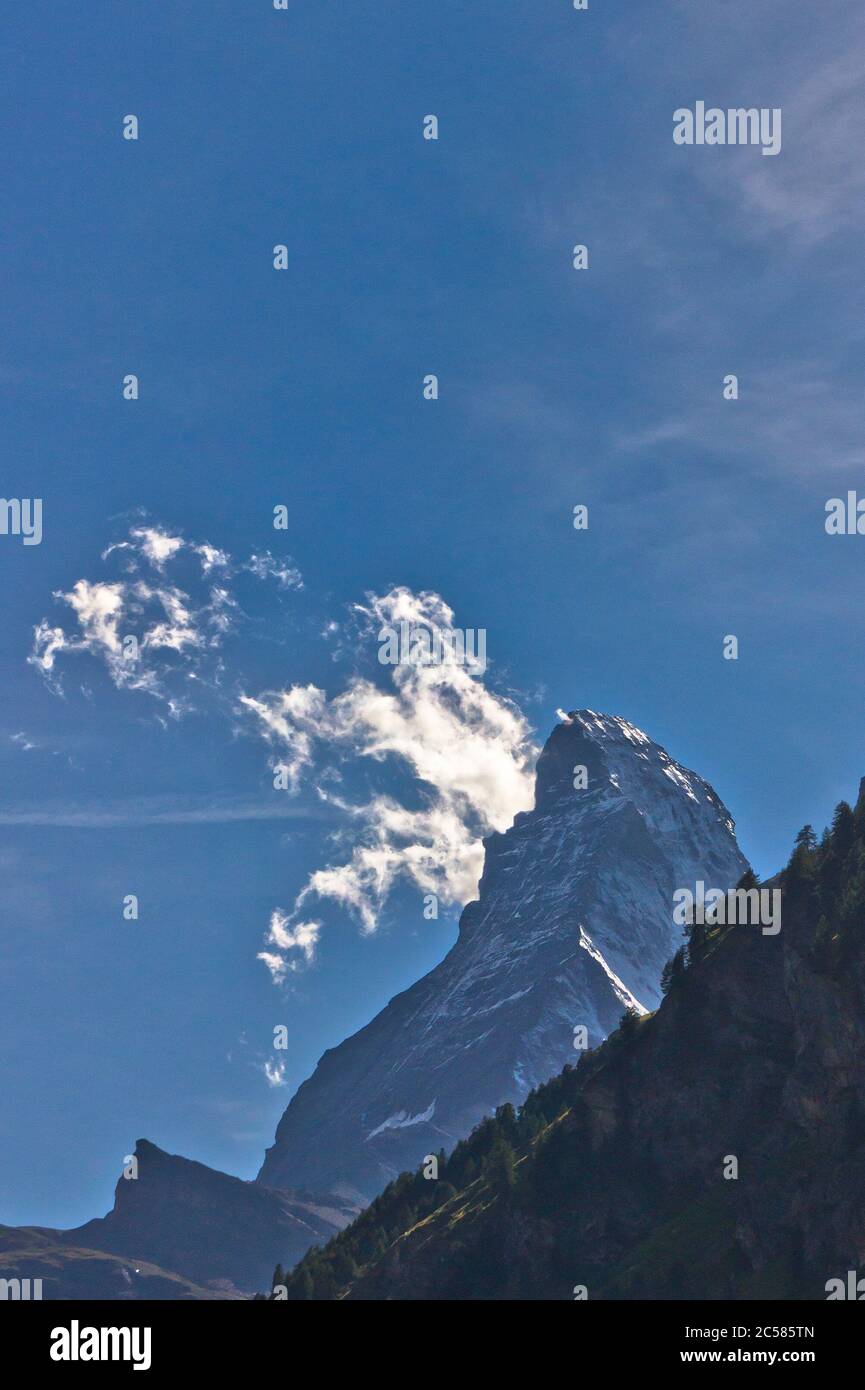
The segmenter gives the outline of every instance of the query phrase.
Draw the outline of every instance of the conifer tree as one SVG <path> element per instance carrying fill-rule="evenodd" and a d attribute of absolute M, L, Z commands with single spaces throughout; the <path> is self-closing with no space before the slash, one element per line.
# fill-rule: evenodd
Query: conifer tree
<path fill-rule="evenodd" d="M 812 853 L 817 847 L 817 838 L 812 826 L 807 823 L 798 833 L 796 837 L 795 844 L 796 848 L 800 848 Z"/>
<path fill-rule="evenodd" d="M 681 946 L 663 968 L 661 979 L 661 988 L 664 995 L 668 994 L 684 977 L 686 971 L 685 948 Z"/>
<path fill-rule="evenodd" d="M 844 860 L 852 847 L 855 839 L 855 830 L 854 815 L 852 809 L 846 801 L 842 801 L 837 805 L 833 818 L 831 833 L 831 840 L 833 849 L 840 859 Z"/>
<path fill-rule="evenodd" d="M 500 1134 L 494 1141 L 485 1165 L 485 1174 L 494 1190 L 501 1193 L 508 1194 L 512 1192 L 515 1185 L 515 1155 L 511 1146 Z"/>
<path fill-rule="evenodd" d="M 629 1038 L 635 1033 L 638 1019 L 638 1015 L 635 1009 L 628 1007 L 621 1016 L 619 1027 L 619 1032 L 623 1038 Z"/>

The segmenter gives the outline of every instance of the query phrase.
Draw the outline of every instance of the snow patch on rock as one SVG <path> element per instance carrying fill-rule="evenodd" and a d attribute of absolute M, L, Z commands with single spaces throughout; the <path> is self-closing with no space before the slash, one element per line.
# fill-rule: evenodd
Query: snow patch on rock
<path fill-rule="evenodd" d="M 435 1098 L 424 1112 L 413 1115 L 409 1115 L 404 1109 L 390 1116 L 381 1124 L 370 1132 L 367 1136 L 367 1142 L 386 1130 L 404 1129 L 431 1120 L 434 1114 L 436 1102 Z"/>

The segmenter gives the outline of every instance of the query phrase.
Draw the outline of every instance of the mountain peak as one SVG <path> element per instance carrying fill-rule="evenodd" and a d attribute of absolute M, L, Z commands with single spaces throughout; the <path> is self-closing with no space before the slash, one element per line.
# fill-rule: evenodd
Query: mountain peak
<path fill-rule="evenodd" d="M 172 1156 L 155 1144 L 145 1138 L 138 1138 L 135 1143 L 134 1154 L 139 1159 L 145 1158 L 149 1159 L 168 1158 Z"/>
<path fill-rule="evenodd" d="M 578 769 L 583 768 L 586 784 L 583 793 L 604 792 L 629 800 L 657 834 L 705 833 L 717 822 L 733 835 L 735 826 L 732 816 L 709 784 L 702 777 L 671 758 L 665 748 L 624 718 L 581 708 L 567 714 L 553 730 L 538 761 L 536 783 L 536 807 L 547 806 L 561 798 L 573 799 Z"/>
<path fill-rule="evenodd" d="M 672 919 L 673 891 L 700 877 L 723 890 L 735 885 L 747 865 L 736 844 L 732 819 L 710 786 L 625 719 L 576 709 L 553 730 L 537 763 L 535 808 L 517 816 L 511 829 L 488 837 L 478 897 L 463 910 L 458 941 L 436 969 L 396 998 L 364 1029 L 327 1053 L 291 1101 L 258 1179 L 276 1187 L 316 1185 L 372 1198 L 398 1171 L 415 1166 L 426 1154 L 452 1145 L 501 1103 L 520 1103 L 530 1089 L 575 1059 L 574 1032 L 582 1024 L 593 1047 L 617 1026 L 623 1008 L 652 1009 L 658 1004 L 660 972 L 682 938 Z"/>
<path fill-rule="evenodd" d="M 65 1244 L 128 1257 L 172 1271 L 203 1286 L 219 1280 L 236 1289 L 251 1291 L 266 1286 L 277 1260 L 298 1258 L 310 1245 L 330 1237 L 354 1216 L 358 1208 L 310 1193 L 276 1191 L 211 1168 L 195 1160 L 167 1152 L 146 1139 L 139 1139 L 134 1147 L 139 1166 L 134 1176 L 121 1176 L 116 1183 L 114 1208 L 105 1216 L 59 1236 Z"/>
<path fill-rule="evenodd" d="M 653 742 L 644 732 L 621 716 L 602 713 L 588 708 L 583 708 L 571 711 L 563 715 L 562 722 L 566 724 L 577 724 L 599 737 L 624 736 L 634 739 L 638 742 L 647 743 Z"/>

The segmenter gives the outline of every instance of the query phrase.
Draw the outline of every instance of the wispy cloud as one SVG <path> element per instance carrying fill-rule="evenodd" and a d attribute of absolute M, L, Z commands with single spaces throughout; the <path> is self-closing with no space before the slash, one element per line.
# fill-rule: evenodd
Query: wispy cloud
<path fill-rule="evenodd" d="M 241 609 L 230 583 L 243 573 L 261 580 L 274 579 L 281 589 L 302 588 L 302 577 L 290 559 L 276 560 L 270 551 L 254 554 L 244 561 L 234 561 L 228 553 L 207 542 L 193 542 L 158 526 L 135 526 L 125 539 L 109 545 L 100 558 L 121 567 L 121 577 L 93 581 L 83 578 L 53 596 L 73 612 L 76 625 L 68 629 L 45 618 L 36 626 L 30 660 L 56 692 L 62 691 L 58 660 L 84 654 L 101 662 L 116 687 L 147 694 L 163 702 L 169 715 L 177 719 L 192 709 L 189 688 L 205 664 L 240 620 Z M 193 561 L 193 572 L 180 583 L 169 579 L 169 571 L 184 559 Z"/>
<path fill-rule="evenodd" d="M 365 932 L 375 931 L 382 907 L 400 879 L 448 904 L 465 902 L 475 894 L 483 861 L 482 837 L 508 827 L 516 813 L 532 805 L 535 749 L 527 721 L 515 703 L 488 688 L 479 669 L 438 657 L 430 661 L 376 667 L 387 687 L 358 675 L 333 699 L 311 683 L 238 696 L 238 708 L 272 748 L 271 767 L 284 774 L 285 789 L 295 794 L 321 753 L 316 813 L 283 794 L 250 800 L 179 799 L 88 804 L 0 804 L 0 825 L 94 829 L 304 818 L 313 814 L 342 818 L 352 847 L 347 861 L 325 864 L 310 875 L 289 912 L 274 908 L 260 957 L 278 982 L 314 958 L 322 923 L 310 919 L 305 906 L 310 899 L 331 900 L 357 915 Z M 293 564 L 262 550 L 240 563 L 211 543 L 194 542 L 158 526 L 138 525 L 103 552 L 103 562 L 121 565 L 121 575 L 97 580 L 80 579 L 56 597 L 73 611 L 77 625 L 70 630 L 45 620 L 37 627 L 30 661 L 58 689 L 57 661 L 83 653 L 103 663 L 116 687 L 149 694 L 162 701 L 176 718 L 190 709 L 189 684 L 204 680 L 203 663 L 232 629 L 240 609 L 229 583 L 241 572 L 294 589 L 303 583 Z M 399 587 L 355 605 L 348 627 L 374 660 L 380 628 L 402 624 L 454 635 L 454 612 L 438 594 Z M 336 797 L 331 786 L 342 762 L 391 765 L 401 779 L 409 778 L 411 801 L 381 791 L 359 803 Z M 192 562 L 194 573 L 174 573 L 183 562 Z M 329 639 L 343 630 L 331 622 L 325 630 Z"/>
<path fill-rule="evenodd" d="M 820 15 L 814 13 L 801 42 L 785 44 L 782 58 L 775 43 L 753 43 L 736 54 L 736 79 L 742 92 L 752 94 L 735 104 L 780 107 L 783 111 L 783 148 L 780 157 L 773 160 L 732 157 L 713 159 L 686 157 L 694 152 L 679 151 L 678 167 L 686 165 L 712 205 L 724 204 L 742 236 L 806 255 L 824 245 L 860 233 L 865 222 L 865 167 L 860 155 L 865 141 L 865 104 L 862 99 L 862 74 L 865 61 L 865 25 L 860 6 L 839 7 L 821 6 Z M 731 77 L 719 66 L 715 80 L 729 92 Z M 778 5 L 779 27 L 787 26 L 789 5 Z M 740 5 L 746 22 L 752 20 L 753 4 Z M 724 23 L 735 27 L 736 19 L 727 9 Z M 814 42 L 816 25 L 820 43 Z"/>
<path fill-rule="evenodd" d="M 127 801 L 102 801 L 96 805 L 72 802 L 36 805 L 0 803 L 0 826 L 62 827 L 78 829 L 105 829 L 164 825 L 213 824 L 241 821 L 299 820 L 304 819 L 320 820 L 327 815 L 326 807 L 302 806 L 274 793 L 272 798 L 245 799 L 145 797 Z"/>
<path fill-rule="evenodd" d="M 483 384 L 471 406 L 476 414 L 520 435 L 532 463 L 579 477 L 589 465 L 596 490 L 605 487 L 598 454 L 643 452 L 662 460 L 668 448 L 693 451 L 689 470 L 701 468 L 701 457 L 745 463 L 753 477 L 808 486 L 819 477 L 862 469 L 865 407 L 857 371 L 863 338 L 859 301 L 848 289 L 858 275 L 865 221 L 865 111 L 861 77 L 865 64 L 865 18 L 861 6 L 833 0 L 795 14 L 786 0 L 732 0 L 718 8 L 674 0 L 674 12 L 643 28 L 622 17 L 615 57 L 639 81 L 640 101 L 625 103 L 603 149 L 604 163 L 587 161 L 583 171 L 548 165 L 516 211 L 518 232 L 555 275 L 555 287 L 592 313 L 603 303 L 611 325 L 627 322 L 629 337 L 619 368 L 620 398 L 599 422 L 585 386 L 562 380 L 556 351 L 531 374 Z M 672 112 L 699 99 L 711 105 L 781 108 L 784 142 L 778 158 L 766 159 L 755 148 L 675 146 Z M 591 269 L 561 280 L 569 248 L 577 239 L 591 245 Z M 721 402 L 721 378 L 728 371 L 741 377 L 741 400 L 733 407 Z"/>
<path fill-rule="evenodd" d="M 475 895 L 483 861 L 482 836 L 508 828 L 517 812 L 531 808 L 533 800 L 533 768 L 537 753 L 526 719 L 513 702 L 489 690 L 477 672 L 462 664 L 432 662 L 381 667 L 389 673 L 390 690 L 357 676 L 342 693 L 330 700 L 316 687 L 298 687 L 241 698 L 242 708 L 254 716 L 261 734 L 287 759 L 297 779 L 311 766 L 316 750 L 357 761 L 389 762 L 409 777 L 420 805 L 410 806 L 394 795 L 378 795 L 359 805 L 336 797 L 319 777 L 319 795 L 348 816 L 356 842 L 348 860 L 315 870 L 298 896 L 291 914 L 273 913 L 263 959 L 276 980 L 284 977 L 288 955 L 300 946 L 310 960 L 318 936 L 299 942 L 297 920 L 311 898 L 328 899 L 358 915 L 365 932 L 375 931 L 382 907 L 399 879 L 413 883 L 422 893 L 435 893 L 444 904 L 463 903 Z M 381 630 L 403 624 L 450 632 L 454 631 L 454 613 L 440 595 L 397 587 L 356 607 L 365 639 L 372 645 Z"/>
<path fill-rule="evenodd" d="M 858 386 L 844 380 L 830 362 L 814 359 L 780 362 L 743 374 L 739 402 L 722 402 L 719 378 L 709 401 L 704 380 L 690 379 L 680 383 L 680 405 L 676 411 L 657 415 L 632 426 L 618 424 L 611 437 L 614 447 L 625 453 L 665 450 L 672 447 L 698 451 L 698 456 L 714 456 L 721 451 L 729 463 L 736 459 L 750 467 L 755 455 L 760 459 L 764 478 L 769 470 L 786 480 L 809 484 L 815 477 L 840 476 L 860 470 L 865 460 L 865 401 Z"/>
<path fill-rule="evenodd" d="M 259 953 L 258 957 L 267 967 L 275 983 L 280 983 L 285 979 L 286 973 L 297 971 L 301 960 L 308 964 L 313 960 L 321 929 L 321 923 L 313 921 L 291 923 L 291 918 L 279 909 L 273 909 L 266 939 L 268 949 Z"/>
<path fill-rule="evenodd" d="M 282 1058 L 275 1061 L 266 1058 L 261 1067 L 269 1086 L 273 1088 L 280 1088 L 286 1086 L 286 1063 Z"/>
<path fill-rule="evenodd" d="M 26 734 L 24 731 L 9 735 L 9 741 L 24 752 L 32 751 L 37 749 L 40 746 Z"/>

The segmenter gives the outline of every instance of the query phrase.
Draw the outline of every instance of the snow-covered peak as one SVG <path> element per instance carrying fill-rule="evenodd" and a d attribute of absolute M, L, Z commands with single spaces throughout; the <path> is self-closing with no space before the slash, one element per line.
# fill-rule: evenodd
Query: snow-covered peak
<path fill-rule="evenodd" d="M 502 1102 L 520 1103 L 529 1089 L 576 1059 L 575 1038 L 584 1031 L 592 1047 L 617 1026 L 624 1007 L 641 1011 L 657 1007 L 661 970 L 682 940 L 682 929 L 673 922 L 673 892 L 699 878 L 723 890 L 733 886 L 747 866 L 735 842 L 731 817 L 708 784 L 625 718 L 577 709 L 555 727 L 538 761 L 535 809 L 518 815 L 511 829 L 488 837 L 478 898 L 463 909 L 458 942 L 435 969 L 394 1000 L 366 1027 L 323 1057 L 314 1076 L 301 1087 L 283 1118 L 259 1179 L 272 1186 L 327 1188 L 372 1196 L 396 1173 L 453 1144 Z"/>
<path fill-rule="evenodd" d="M 574 794 L 575 769 L 583 765 L 587 771 L 587 793 L 609 791 L 630 801 L 653 829 L 662 834 L 702 833 L 719 824 L 731 835 L 735 829 L 732 817 L 713 789 L 702 777 L 672 759 L 665 749 L 640 729 L 622 717 L 580 708 L 564 715 L 547 742 L 539 761 L 536 794 L 538 806 Z"/>

